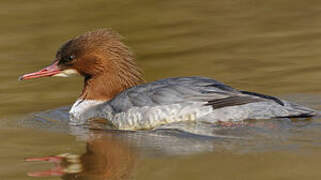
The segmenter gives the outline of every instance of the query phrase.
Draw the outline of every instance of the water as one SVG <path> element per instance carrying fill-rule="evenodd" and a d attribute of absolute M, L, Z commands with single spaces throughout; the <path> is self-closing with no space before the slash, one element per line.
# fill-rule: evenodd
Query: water
<path fill-rule="evenodd" d="M 32 176 L 55 175 L 52 179 L 246 179 L 319 179 L 321 174 L 319 170 L 320 156 L 321 118 L 301 120 L 277 120 L 252 122 L 219 129 L 212 127 L 218 137 L 196 136 L 178 131 L 127 132 L 92 130 L 85 128 L 68 127 L 64 121 L 66 109 L 55 109 L 61 107 L 71 105 L 79 95 L 83 80 L 78 77 L 66 79 L 60 78 L 47 78 L 20 82 L 16 79 L 22 74 L 40 69 L 52 61 L 56 50 L 64 41 L 83 32 L 109 26 L 119 32 L 126 38 L 126 42 L 135 53 L 138 63 L 142 68 L 147 81 L 168 77 L 198 75 L 211 77 L 240 89 L 259 92 L 277 96 L 320 110 L 321 92 L 320 78 L 321 74 L 321 48 L 320 28 L 321 2 L 314 2 L 294 0 L 280 1 L 276 0 L 264 1 L 243 0 L 209 1 L 183 0 L 171 1 L 104 1 L 100 0 L 88 1 L 14 1 L 2 0 L 1 4 L 0 55 L 0 100 L 0 136 L 3 141 L 0 145 L 0 179 L 36 179 Z M 25 162 L 24 158 L 54 156 L 69 153 L 62 163 L 36 162 Z M 50 169 L 47 173 L 39 173 Z"/>

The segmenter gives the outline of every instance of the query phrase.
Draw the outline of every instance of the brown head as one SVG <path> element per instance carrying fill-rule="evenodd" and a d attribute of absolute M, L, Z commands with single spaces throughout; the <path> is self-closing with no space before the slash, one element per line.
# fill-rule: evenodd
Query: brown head
<path fill-rule="evenodd" d="M 104 29 L 86 33 L 72 39 L 63 44 L 56 54 L 56 58 L 51 65 L 37 72 L 23 75 L 19 78 L 22 80 L 42 77 L 55 76 L 60 76 L 67 77 L 72 74 L 81 74 L 85 79 L 84 89 L 83 90 L 80 98 L 84 99 L 101 100 L 109 100 L 122 91 L 143 82 L 142 75 L 140 69 L 137 67 L 131 52 L 126 45 L 121 42 L 121 38 L 117 33 Z"/>

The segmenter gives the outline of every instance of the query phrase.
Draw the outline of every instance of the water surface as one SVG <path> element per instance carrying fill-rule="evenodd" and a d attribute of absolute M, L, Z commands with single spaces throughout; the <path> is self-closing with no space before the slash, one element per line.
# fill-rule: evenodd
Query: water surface
<path fill-rule="evenodd" d="M 300 103 L 321 111 L 321 50 L 321 2 L 315 1 L 284 0 L 256 1 L 251 0 L 201 1 L 192 0 L 162 1 L 121 1 L 110 0 L 48 1 L 17 1 L 2 0 L 1 4 L 0 19 L 1 23 L 0 36 L 0 98 L 0 136 L 3 141 L 0 145 L 0 179 L 36 179 L 32 176 L 56 176 L 50 179 L 260 179 L 319 179 L 321 175 L 319 168 L 321 153 L 321 118 L 299 120 L 295 119 L 248 122 L 230 127 L 221 128 L 211 127 L 215 131 L 208 132 L 206 127 L 204 136 L 196 136 L 179 131 L 126 132 L 90 130 L 85 127 L 69 127 L 65 121 L 67 109 L 55 109 L 71 105 L 79 95 L 82 84 L 82 78 L 46 78 L 29 81 L 18 82 L 17 78 L 22 74 L 37 70 L 54 60 L 55 50 L 66 40 L 81 33 L 99 28 L 108 27 L 120 32 L 135 53 L 138 63 L 142 67 L 147 81 L 168 77 L 198 75 L 211 77 L 240 89 L 265 93 Z M 62 154 L 66 156 L 61 163 L 37 162 L 24 162 L 24 158 L 54 156 Z M 219 135 L 215 137 L 205 136 L 206 134 Z M 194 130 L 189 125 L 187 129 Z"/>

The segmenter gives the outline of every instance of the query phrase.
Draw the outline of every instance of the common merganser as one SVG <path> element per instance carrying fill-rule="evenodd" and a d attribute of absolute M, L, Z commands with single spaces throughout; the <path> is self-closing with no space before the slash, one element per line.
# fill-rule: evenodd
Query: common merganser
<path fill-rule="evenodd" d="M 51 65 L 37 72 L 26 74 L 20 77 L 21 80 L 43 77 L 54 76 L 58 76 L 67 77 L 73 74 L 81 74 L 84 78 L 84 87 L 80 96 L 70 110 L 70 123 L 77 125 L 83 124 L 93 119 L 103 119 L 118 129 L 126 130 L 151 129 L 164 124 L 187 121 L 190 122 L 197 121 L 210 123 L 214 123 L 222 121 L 240 121 L 250 119 L 288 118 L 293 117 L 310 117 L 316 115 L 316 111 L 309 108 L 274 97 L 253 92 L 237 90 L 213 79 L 202 77 L 180 77 L 164 79 L 149 83 L 144 83 L 142 76 L 141 70 L 137 67 L 132 54 L 126 45 L 122 43 L 120 35 L 110 30 L 102 29 L 85 33 L 68 41 L 57 51 L 56 58 Z"/>

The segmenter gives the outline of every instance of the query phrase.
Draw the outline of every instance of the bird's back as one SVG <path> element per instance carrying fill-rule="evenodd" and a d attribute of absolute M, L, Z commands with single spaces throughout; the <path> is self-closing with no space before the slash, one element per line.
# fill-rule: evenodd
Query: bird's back
<path fill-rule="evenodd" d="M 204 121 L 208 122 L 227 121 L 238 121 L 248 119 L 264 119 L 276 117 L 289 117 L 312 116 L 315 112 L 311 109 L 270 96 L 246 91 L 239 91 L 210 78 L 200 77 L 180 77 L 176 78 L 170 78 L 139 85 L 126 90 L 121 93 L 111 100 L 99 107 L 109 107 L 99 109 L 102 111 L 109 111 L 105 118 L 111 120 L 119 129 L 141 129 L 152 128 L 162 124 L 184 121 Z"/>

